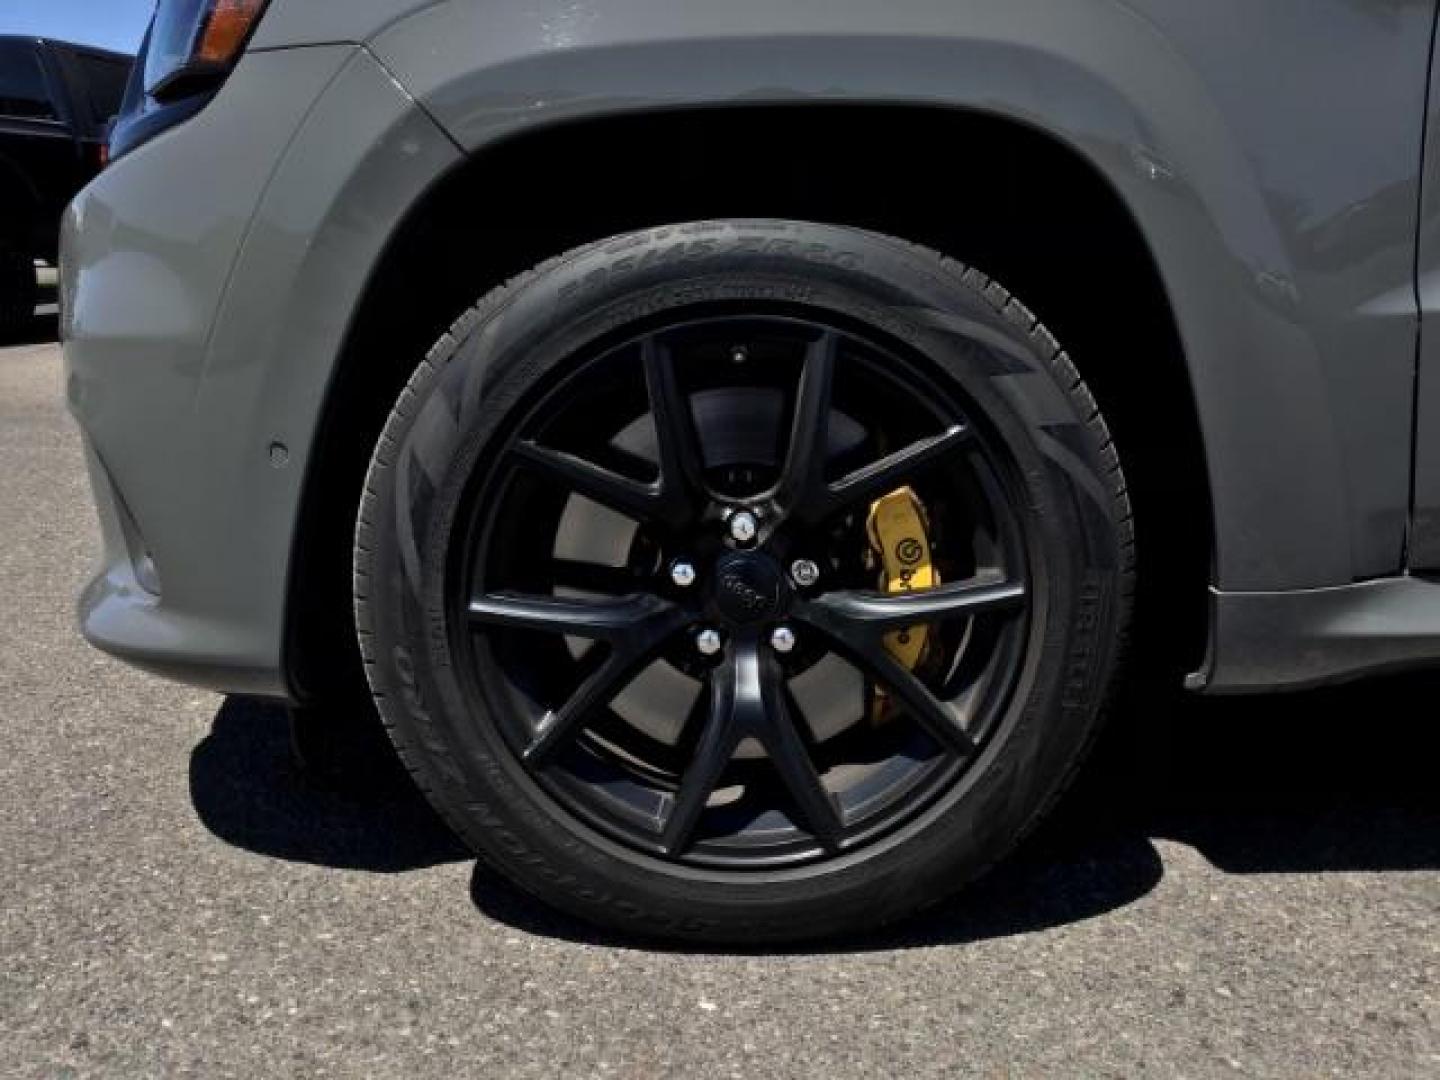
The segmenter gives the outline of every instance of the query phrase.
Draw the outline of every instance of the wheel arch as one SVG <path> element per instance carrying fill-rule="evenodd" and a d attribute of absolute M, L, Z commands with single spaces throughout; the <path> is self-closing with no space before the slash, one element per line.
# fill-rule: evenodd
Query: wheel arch
<path fill-rule="evenodd" d="M 1024 300 L 1067 346 L 1113 425 L 1125 458 L 1139 515 L 1142 589 L 1138 617 L 1166 619 L 1164 664 L 1178 673 L 1197 665 L 1204 647 L 1214 531 L 1204 447 L 1176 319 L 1150 245 L 1113 182 L 1073 145 L 1031 123 L 978 110 L 912 105 L 812 103 L 686 108 L 566 120 L 504 138 L 460 160 L 416 201 L 395 228 L 357 306 L 333 373 L 307 469 L 289 574 L 285 658 L 289 683 L 300 698 L 327 695 L 360 675 L 349 605 L 349 543 L 366 464 L 390 406 L 421 355 L 477 296 L 548 257 L 590 240 L 650 226 L 715 217 L 790 217 L 868 228 L 936 248 L 989 273 Z M 666 169 L 607 175 L 603 184 L 583 183 L 573 164 L 643 160 L 663 151 Z M 957 144 L 988 164 L 956 174 L 942 165 Z M 1123 349 L 1114 349 L 1112 310 L 1119 304 L 1128 329 Z M 846 146 L 846 166 L 837 170 L 815 150 Z M 914 166 L 898 176 L 892 163 L 910 158 Z"/>

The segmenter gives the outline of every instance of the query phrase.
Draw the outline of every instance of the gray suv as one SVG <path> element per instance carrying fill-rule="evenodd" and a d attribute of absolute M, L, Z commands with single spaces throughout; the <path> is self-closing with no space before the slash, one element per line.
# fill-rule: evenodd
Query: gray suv
<path fill-rule="evenodd" d="M 492 866 L 542 900 L 614 928 L 696 941 L 751 942 L 828 935 L 887 923 L 945 896 L 1002 858 L 1050 808 L 1093 741 L 1122 665 L 1212 694 L 1302 687 L 1440 659 L 1440 338 L 1421 319 L 1440 302 L 1440 142 L 1427 138 L 1435 0 L 826 0 L 538 0 L 161 0 L 103 171 L 67 213 L 61 296 L 70 404 L 82 427 L 104 534 L 104 559 L 80 604 L 91 642 L 146 669 L 202 686 L 287 702 L 309 759 L 341 761 L 383 723 L 403 763 L 446 821 Z"/>

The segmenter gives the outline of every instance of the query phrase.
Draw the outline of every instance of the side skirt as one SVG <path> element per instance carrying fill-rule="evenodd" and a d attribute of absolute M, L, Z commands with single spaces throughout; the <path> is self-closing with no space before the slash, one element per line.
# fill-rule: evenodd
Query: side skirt
<path fill-rule="evenodd" d="M 1440 665 L 1440 580 L 1403 575 L 1332 588 L 1266 593 L 1211 592 L 1211 640 L 1205 665 L 1186 679 L 1186 688 L 1211 694 L 1295 690 L 1338 682 L 1387 671 Z"/>

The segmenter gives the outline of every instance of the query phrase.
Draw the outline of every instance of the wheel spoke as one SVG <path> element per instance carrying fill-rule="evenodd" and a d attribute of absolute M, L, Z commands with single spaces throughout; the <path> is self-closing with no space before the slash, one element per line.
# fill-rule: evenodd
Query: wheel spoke
<path fill-rule="evenodd" d="M 827 512 L 840 506 L 873 500 L 899 487 L 921 468 L 945 457 L 972 442 L 970 428 L 955 425 L 938 435 L 915 442 L 841 478 L 827 488 Z"/>
<path fill-rule="evenodd" d="M 834 796 L 824 787 L 809 750 L 797 727 L 797 712 L 784 689 L 779 668 L 772 660 L 766 664 L 765 681 L 768 720 L 766 733 L 762 738 L 775 768 L 789 792 L 802 819 L 798 822 L 816 837 L 828 851 L 836 850 L 843 825 L 839 806 Z"/>
<path fill-rule="evenodd" d="M 797 824 L 811 832 L 828 850 L 836 850 L 843 823 L 837 801 L 824 787 L 796 723 L 796 715 L 784 687 L 780 669 L 773 658 L 763 655 L 757 638 L 749 635 L 736 641 L 729 659 L 711 674 L 710 713 L 701 732 L 693 758 L 685 772 L 662 831 L 662 847 L 671 857 L 681 855 L 688 847 L 701 814 L 741 739 L 756 737 L 765 747 L 771 762 L 800 815 Z"/>
<path fill-rule="evenodd" d="M 739 649 L 710 675 L 710 708 L 691 761 L 685 771 L 662 829 L 661 846 L 670 857 L 680 856 L 688 847 L 701 815 L 745 731 L 763 715 L 764 706 L 760 696 L 758 677 L 758 654 L 753 648 L 742 653 Z"/>
<path fill-rule="evenodd" d="M 606 657 L 561 707 L 545 714 L 524 754 L 527 761 L 538 762 L 550 755 L 592 711 L 609 703 L 689 620 L 689 615 L 678 606 L 651 595 L 636 594 L 609 600 L 578 600 L 494 592 L 473 600 L 468 608 L 471 620 L 479 624 L 542 631 L 603 641 L 609 646 Z"/>
<path fill-rule="evenodd" d="M 679 383 L 673 354 L 653 337 L 645 340 L 642 351 L 648 397 L 657 439 L 661 488 L 666 502 L 693 506 L 706 495 L 703 475 L 703 456 L 690 402 Z"/>
<path fill-rule="evenodd" d="M 789 444 L 775 498 L 781 509 L 807 515 L 813 506 L 825 501 L 825 469 L 829 446 L 829 419 L 838 337 L 828 330 L 807 348 L 797 388 L 795 408 Z"/>
<path fill-rule="evenodd" d="M 676 631 L 688 618 L 678 606 L 653 595 L 635 594 L 608 600 L 581 600 L 507 593 L 491 593 L 472 600 L 468 610 L 472 621 L 484 624 L 550 632 L 612 642 L 627 649 L 647 648 Z"/>
<path fill-rule="evenodd" d="M 793 616 L 823 633 L 843 656 L 852 661 L 903 703 L 916 721 L 944 746 L 965 755 L 973 754 L 975 744 L 954 707 L 931 691 L 912 671 L 897 661 L 883 645 L 884 634 L 912 625 L 986 611 L 1012 611 L 1024 604 L 1024 585 L 988 575 L 979 578 L 916 593 L 889 595 L 845 591 L 828 594 L 797 606 Z"/>
<path fill-rule="evenodd" d="M 585 459 L 526 440 L 515 443 L 515 452 L 533 467 L 563 483 L 573 491 L 639 521 L 650 521 L 663 515 L 664 503 L 659 484 L 647 484 L 621 475 Z"/>
<path fill-rule="evenodd" d="M 651 659 L 653 651 L 612 650 L 606 658 L 560 708 L 546 713 L 539 724 L 532 740 L 522 754 L 530 764 L 542 764 L 575 730 L 580 723 L 596 709 L 608 704 L 640 671 Z"/>
<path fill-rule="evenodd" d="M 982 575 L 975 578 L 926 590 L 892 594 L 854 591 L 839 591 L 826 594 L 804 604 L 797 617 L 843 634 L 879 634 L 920 624 L 996 611 L 1014 611 L 1023 606 L 1027 594 L 1024 584 L 996 575 Z"/>
<path fill-rule="evenodd" d="M 964 756 L 972 755 L 976 748 L 974 740 L 965 728 L 959 715 L 951 704 L 940 699 L 912 672 L 894 659 L 889 653 L 880 648 L 866 650 L 851 657 L 892 693 L 905 706 L 915 720 L 941 745 Z"/>

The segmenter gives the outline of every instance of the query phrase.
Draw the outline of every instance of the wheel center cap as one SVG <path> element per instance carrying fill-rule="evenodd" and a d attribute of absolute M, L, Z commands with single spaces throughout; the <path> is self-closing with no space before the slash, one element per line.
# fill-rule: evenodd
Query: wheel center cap
<path fill-rule="evenodd" d="M 775 619 L 783 613 L 789 597 L 789 590 L 782 571 L 776 562 L 767 555 L 757 552 L 740 552 L 727 555 L 719 561 L 715 577 L 714 602 L 719 614 L 725 621 L 738 626 L 752 625 Z"/>

